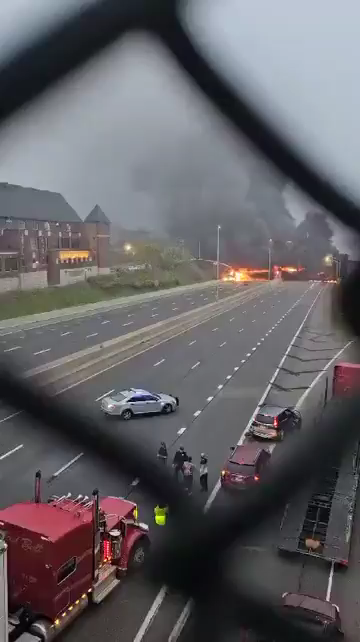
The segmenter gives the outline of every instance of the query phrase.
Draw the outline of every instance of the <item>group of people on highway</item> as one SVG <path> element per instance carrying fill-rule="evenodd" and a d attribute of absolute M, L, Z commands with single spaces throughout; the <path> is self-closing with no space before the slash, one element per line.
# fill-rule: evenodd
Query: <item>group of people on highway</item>
<path fill-rule="evenodd" d="M 175 479 L 183 483 L 184 488 L 188 495 L 192 495 L 194 471 L 199 471 L 200 489 L 203 493 L 208 491 L 208 459 L 204 452 L 201 455 L 198 469 L 194 464 L 191 456 L 187 454 L 184 447 L 180 446 L 174 455 L 172 465 L 174 472 Z M 168 459 L 168 452 L 165 442 L 161 442 L 157 455 L 158 459 L 166 466 Z"/>

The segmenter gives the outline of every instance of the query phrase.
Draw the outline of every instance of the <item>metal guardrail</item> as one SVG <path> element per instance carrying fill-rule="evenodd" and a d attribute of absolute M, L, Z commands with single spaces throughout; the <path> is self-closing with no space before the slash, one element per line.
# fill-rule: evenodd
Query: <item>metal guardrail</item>
<path fill-rule="evenodd" d="M 316 640 L 313 636 L 296 627 L 254 591 L 250 595 L 244 586 L 234 587 L 223 575 L 222 556 L 241 535 L 258 527 L 275 509 L 284 504 L 304 480 L 322 472 L 315 454 L 321 450 L 324 454 L 322 462 L 335 451 L 343 450 L 357 431 L 360 401 L 356 398 L 331 404 L 331 411 L 325 411 L 316 431 L 307 431 L 280 470 L 270 471 L 266 486 L 253 488 L 237 511 L 217 513 L 216 509 L 202 515 L 164 471 L 127 441 L 123 435 L 101 431 L 96 423 L 79 415 L 74 407 L 69 407 L 17 377 L 10 365 L 0 364 L 0 391 L 4 401 L 29 413 L 40 422 L 93 454 L 94 458 L 106 460 L 106 465 L 131 477 L 141 477 L 149 493 L 170 505 L 174 524 L 164 545 L 154 558 L 152 577 L 193 598 L 195 606 L 195 633 L 197 638 L 209 641 L 225 636 L 227 631 L 237 625 L 251 626 L 267 639 Z M 345 195 L 321 176 L 290 147 L 280 133 L 269 126 L 247 101 L 245 94 L 238 95 L 206 62 L 178 19 L 182 3 L 169 0 L 102 0 L 70 18 L 17 53 L 0 67 L 0 124 L 82 64 L 130 31 L 145 30 L 160 40 L 175 60 L 180 68 L 232 125 L 234 130 L 243 134 L 282 172 L 313 199 L 358 233 L 360 229 L 360 210 Z M 360 280 L 357 270 L 342 287 L 339 300 L 343 316 L 356 334 L 360 335 L 360 317 L 356 294 Z M 342 425 L 341 435 L 337 426 Z"/>

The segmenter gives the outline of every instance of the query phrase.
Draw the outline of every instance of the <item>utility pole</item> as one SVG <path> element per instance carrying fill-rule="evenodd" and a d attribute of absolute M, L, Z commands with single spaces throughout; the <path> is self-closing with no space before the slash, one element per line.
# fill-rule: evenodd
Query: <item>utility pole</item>
<path fill-rule="evenodd" d="M 201 243 L 199 239 L 198 244 L 198 259 L 202 258 L 201 257 Z"/>
<path fill-rule="evenodd" d="M 272 239 L 269 239 L 268 248 L 268 279 L 270 282 L 271 278 L 272 258 Z"/>
<path fill-rule="evenodd" d="M 219 224 L 217 227 L 217 280 L 216 295 L 216 299 L 218 299 L 219 295 L 219 287 L 220 267 L 220 233 L 221 227 Z"/>

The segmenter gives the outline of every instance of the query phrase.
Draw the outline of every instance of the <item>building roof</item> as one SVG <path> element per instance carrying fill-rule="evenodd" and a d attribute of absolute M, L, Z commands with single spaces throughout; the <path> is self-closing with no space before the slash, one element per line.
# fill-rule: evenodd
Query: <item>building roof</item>
<path fill-rule="evenodd" d="M 101 223 L 105 224 L 110 225 L 110 221 L 99 205 L 96 205 L 88 215 L 85 219 L 85 222 L 90 223 Z"/>
<path fill-rule="evenodd" d="M 85 509 L 80 506 L 74 507 L 74 501 L 63 501 L 59 506 L 49 503 L 43 503 L 25 502 L 12 505 L 4 509 L 0 510 L 0 522 L 35 533 L 54 542 L 81 525 L 92 521 L 92 508 Z M 108 526 L 112 529 L 118 520 L 129 515 L 135 506 L 133 502 L 121 498 L 113 497 L 105 497 L 100 500 L 100 507 L 104 512 L 112 516 L 108 521 Z"/>
<path fill-rule="evenodd" d="M 54 192 L 0 182 L 0 217 L 22 220 L 23 221 L 29 220 L 49 222 L 72 223 L 83 222 L 76 212 L 67 202 L 61 194 Z"/>

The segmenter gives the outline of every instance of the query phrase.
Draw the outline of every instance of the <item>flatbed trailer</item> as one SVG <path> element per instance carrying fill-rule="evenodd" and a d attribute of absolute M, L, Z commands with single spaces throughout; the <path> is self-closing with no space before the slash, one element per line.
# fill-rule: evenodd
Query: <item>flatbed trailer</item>
<path fill-rule="evenodd" d="M 359 462 L 360 442 L 358 441 L 349 448 L 340 461 L 334 462 L 326 468 L 322 477 L 305 488 L 286 506 L 280 529 L 280 539 L 278 545 L 279 552 L 306 554 L 315 557 L 321 558 L 334 564 L 347 566 L 349 561 L 352 530 L 359 476 Z"/>

